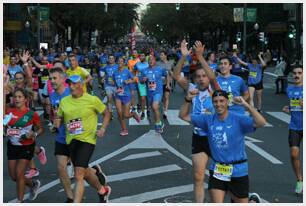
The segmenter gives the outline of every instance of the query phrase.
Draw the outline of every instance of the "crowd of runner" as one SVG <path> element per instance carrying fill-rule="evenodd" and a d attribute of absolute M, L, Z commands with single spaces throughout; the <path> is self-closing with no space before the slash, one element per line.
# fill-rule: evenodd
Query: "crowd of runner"
<path fill-rule="evenodd" d="M 37 140 L 44 132 L 44 124 L 56 136 L 54 153 L 57 161 L 57 172 L 66 195 L 66 202 L 81 202 L 84 194 L 84 180 L 97 191 L 99 202 L 107 202 L 112 190 L 100 165 L 89 166 L 89 162 L 95 148 L 97 137 L 103 137 L 112 119 L 117 116 L 122 130 L 117 135 L 124 136 L 130 135 L 125 120 L 132 118 L 138 123 L 145 119 L 153 124 L 157 133 L 164 131 L 171 94 L 175 92 L 176 84 L 185 91 L 184 101 L 179 114 L 180 118 L 194 125 L 192 137 L 192 156 L 195 202 L 204 202 L 205 194 L 203 185 L 207 163 L 211 159 L 208 189 L 212 202 L 224 202 L 225 193 L 229 192 L 232 202 L 260 202 L 259 194 L 249 192 L 248 162 L 245 149 L 244 135 L 264 126 L 266 121 L 262 114 L 263 77 L 264 71 L 272 59 L 271 52 L 254 52 L 244 56 L 237 49 L 230 51 L 210 51 L 198 40 L 190 48 L 184 39 L 178 48 L 165 47 L 155 48 L 142 47 L 130 51 L 127 47 L 111 46 L 102 47 L 91 50 L 67 47 L 64 51 L 44 48 L 37 51 L 4 48 L 3 83 L 4 105 L 4 135 L 7 141 L 8 174 L 16 183 L 18 202 L 24 202 L 25 186 L 30 188 L 30 200 L 36 199 L 41 184 L 39 180 L 32 178 L 40 175 L 33 159 L 37 157 L 42 166 L 47 163 L 46 150 Z M 303 190 L 302 173 L 299 157 L 299 149 L 303 134 L 303 69 L 301 65 L 295 65 L 292 70 L 294 84 L 287 88 L 283 85 L 281 91 L 288 94 L 289 106 L 284 106 L 283 111 L 292 114 L 289 129 L 289 142 L 292 166 L 297 179 L 295 193 L 301 194 Z M 36 110 L 39 106 L 43 109 L 42 119 Z M 102 115 L 102 125 L 98 126 L 98 115 Z M 75 188 L 71 189 L 71 177 L 75 179 Z M 282 67 L 282 58 L 276 67 Z"/>

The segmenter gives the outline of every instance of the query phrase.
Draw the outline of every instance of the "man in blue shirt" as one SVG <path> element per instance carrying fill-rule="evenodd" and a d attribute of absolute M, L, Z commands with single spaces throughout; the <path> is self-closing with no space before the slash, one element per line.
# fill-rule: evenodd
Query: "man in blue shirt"
<path fill-rule="evenodd" d="M 155 57 L 151 55 L 149 58 L 149 68 L 148 68 L 141 72 L 142 79 L 141 80 L 142 82 L 146 82 L 147 89 L 148 105 L 152 106 L 153 111 L 155 115 L 155 128 L 156 132 L 161 133 L 163 132 L 163 129 L 164 125 L 160 117 L 160 113 L 159 109 L 163 94 L 163 86 L 162 77 L 167 77 L 168 74 L 167 74 L 166 70 L 161 68 L 161 67 L 156 66 L 156 62 Z M 169 88 L 169 82 L 167 81 L 166 83 Z"/>
<path fill-rule="evenodd" d="M 10 65 L 8 67 L 8 73 L 10 77 L 10 81 L 14 81 L 14 77 L 17 72 L 23 72 L 23 70 L 21 66 L 19 65 L 17 65 L 17 61 L 15 56 L 11 56 L 10 59 Z"/>
<path fill-rule="evenodd" d="M 109 64 L 104 67 L 101 67 L 100 70 L 100 77 L 103 78 L 104 78 L 104 87 L 107 95 L 108 103 L 108 111 L 112 113 L 113 96 L 114 96 L 116 90 L 114 82 L 113 77 L 114 72 L 118 70 L 118 64 L 115 64 L 115 57 L 112 55 L 110 55 L 109 58 Z"/>
<path fill-rule="evenodd" d="M 234 103 L 243 106 L 249 112 L 252 117 L 229 111 L 228 107 L 229 99 L 227 92 L 220 90 L 213 91 L 212 99 L 216 114 L 197 114 L 189 115 L 190 104 L 193 98 L 197 95 L 194 90 L 189 91 L 181 108 L 180 113 L 180 118 L 188 122 L 190 122 L 196 127 L 203 129 L 208 135 L 208 139 L 211 152 L 212 161 L 210 166 L 209 189 L 211 193 L 212 202 L 217 203 L 223 203 L 226 192 L 230 191 L 233 201 L 239 203 L 247 203 L 248 201 L 249 184 L 247 156 L 246 157 L 244 135 L 255 131 L 255 128 L 261 127 L 265 125 L 266 121 L 259 112 L 247 103 L 240 95 L 233 98 Z"/>
<path fill-rule="evenodd" d="M 295 175 L 296 175 L 297 181 L 295 191 L 296 194 L 301 194 L 303 190 L 303 181 L 301 164 L 299 158 L 299 150 L 300 144 L 303 138 L 303 70 L 302 66 L 294 66 L 293 73 L 294 85 L 288 86 L 287 90 L 287 94 L 290 102 L 289 106 L 284 106 L 283 111 L 291 114 L 291 119 L 289 127 L 289 142 L 291 157 L 291 161 Z"/>

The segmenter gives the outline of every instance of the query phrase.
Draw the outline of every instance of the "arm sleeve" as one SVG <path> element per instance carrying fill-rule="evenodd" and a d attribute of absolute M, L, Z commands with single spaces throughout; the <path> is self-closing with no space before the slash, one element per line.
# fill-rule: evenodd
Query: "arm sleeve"
<path fill-rule="evenodd" d="M 57 116 L 62 117 L 64 116 L 63 107 L 63 100 L 61 100 L 59 106 L 57 113 Z"/>
<path fill-rule="evenodd" d="M 201 114 L 197 115 L 193 114 L 191 116 L 191 123 L 196 127 L 202 128 L 203 130 L 207 131 L 208 127 L 207 126 L 207 117 L 208 115 Z"/>
<path fill-rule="evenodd" d="M 250 133 L 255 131 L 257 129 L 254 126 L 254 122 L 253 118 L 245 115 L 238 115 L 239 119 L 240 126 L 243 133 L 244 134 Z"/>
<path fill-rule="evenodd" d="M 36 126 L 41 124 L 39 116 L 37 112 L 34 112 L 33 119 L 33 124 L 36 125 Z"/>
<path fill-rule="evenodd" d="M 83 79 L 84 81 L 89 74 L 90 76 L 90 74 L 86 69 L 82 68 L 81 67 L 82 74 L 81 75 Z"/>
<path fill-rule="evenodd" d="M 93 101 L 94 105 L 94 106 L 97 112 L 99 113 L 103 113 L 106 108 L 106 107 L 101 101 L 98 97 L 94 96 L 94 103 Z"/>
<path fill-rule="evenodd" d="M 244 92 L 248 91 L 248 88 L 246 84 L 245 83 L 242 78 L 240 80 L 241 84 L 240 82 L 241 86 L 241 93 L 246 93 Z"/>

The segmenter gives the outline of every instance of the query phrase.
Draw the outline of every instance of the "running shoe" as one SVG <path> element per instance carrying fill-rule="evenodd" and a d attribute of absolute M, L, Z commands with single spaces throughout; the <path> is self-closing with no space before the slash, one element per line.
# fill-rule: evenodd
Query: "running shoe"
<path fill-rule="evenodd" d="M 39 172 L 38 169 L 34 168 L 29 169 L 31 170 L 26 171 L 25 177 L 29 179 L 31 179 L 31 178 L 39 176 Z"/>
<path fill-rule="evenodd" d="M 138 124 L 141 120 L 141 119 L 137 114 L 136 112 L 132 112 L 133 117 L 136 121 Z"/>
<path fill-rule="evenodd" d="M 143 111 L 141 114 L 141 117 L 140 117 L 142 121 L 145 117 L 145 113 Z"/>
<path fill-rule="evenodd" d="M 47 157 L 46 156 L 44 147 L 40 147 L 40 151 L 41 150 L 38 155 L 37 155 L 39 160 L 42 165 L 45 165 L 47 161 Z"/>
<path fill-rule="evenodd" d="M 69 198 L 67 198 L 65 202 L 66 203 L 73 203 L 73 199 Z"/>
<path fill-rule="evenodd" d="M 105 193 L 101 195 L 102 194 L 98 194 L 99 196 L 100 203 L 107 203 L 109 201 L 109 197 L 111 193 L 111 187 L 109 186 L 104 186 L 105 192 Z"/>
<path fill-rule="evenodd" d="M 31 200 L 35 200 L 38 194 L 38 190 L 39 190 L 41 184 L 39 180 L 34 180 L 33 183 L 33 185 L 30 189 L 29 199 Z"/>
<path fill-rule="evenodd" d="M 297 181 L 295 189 L 295 193 L 298 194 L 302 194 L 303 190 L 303 181 Z"/>
<path fill-rule="evenodd" d="M 73 178 L 74 176 L 74 170 L 73 166 L 71 162 L 68 162 L 66 170 L 67 170 L 67 175 L 68 173 L 69 178 Z"/>
<path fill-rule="evenodd" d="M 261 203 L 261 200 L 260 196 L 256 193 L 249 193 L 249 203 Z"/>
<path fill-rule="evenodd" d="M 157 133 L 162 133 L 163 131 L 164 126 L 163 122 L 159 122 L 161 123 L 155 124 L 155 129 Z"/>
<path fill-rule="evenodd" d="M 98 163 L 96 166 L 95 164 L 92 168 L 96 170 L 96 175 L 98 178 L 101 185 L 105 186 L 107 182 L 106 177 L 106 176 L 103 172 L 100 165 Z"/>
<path fill-rule="evenodd" d="M 128 134 L 128 130 L 123 130 L 120 132 L 120 136 L 127 136 Z"/>
<path fill-rule="evenodd" d="M 137 112 L 140 113 L 141 111 L 141 105 L 139 104 L 137 104 Z"/>

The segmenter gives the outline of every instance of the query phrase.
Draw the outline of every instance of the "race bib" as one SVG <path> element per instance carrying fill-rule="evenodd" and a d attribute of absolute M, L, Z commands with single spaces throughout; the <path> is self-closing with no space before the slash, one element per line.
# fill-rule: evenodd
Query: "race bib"
<path fill-rule="evenodd" d="M 213 176 L 218 179 L 224 181 L 231 181 L 231 178 L 233 170 L 233 165 L 231 164 L 228 165 L 216 163 L 215 165 L 214 172 Z"/>
<path fill-rule="evenodd" d="M 120 96 L 123 96 L 124 95 L 124 91 L 123 87 L 118 87 L 116 92 L 118 92 L 116 93 Z"/>
<path fill-rule="evenodd" d="M 11 137 L 20 137 L 21 135 L 21 129 L 19 128 L 8 128 L 7 131 L 7 135 Z"/>
<path fill-rule="evenodd" d="M 154 81 L 150 81 L 148 82 L 149 86 L 149 90 L 151 91 L 155 91 L 156 89 L 156 82 Z"/>
<path fill-rule="evenodd" d="M 114 84 L 113 79 L 112 77 L 108 77 L 108 81 L 110 84 Z"/>
<path fill-rule="evenodd" d="M 303 110 L 300 104 L 300 99 L 290 99 L 290 110 L 293 111 L 303 111 Z"/>
<path fill-rule="evenodd" d="M 84 130 L 83 127 L 82 120 L 80 119 L 73 119 L 75 120 L 70 120 L 68 124 L 67 123 L 67 128 L 71 136 L 72 135 L 77 135 L 82 134 Z"/>
<path fill-rule="evenodd" d="M 44 85 L 49 79 L 49 77 L 47 76 L 43 76 L 42 75 L 41 80 Z"/>
<path fill-rule="evenodd" d="M 249 72 L 249 75 L 254 78 L 258 77 L 257 76 L 257 72 Z"/>

